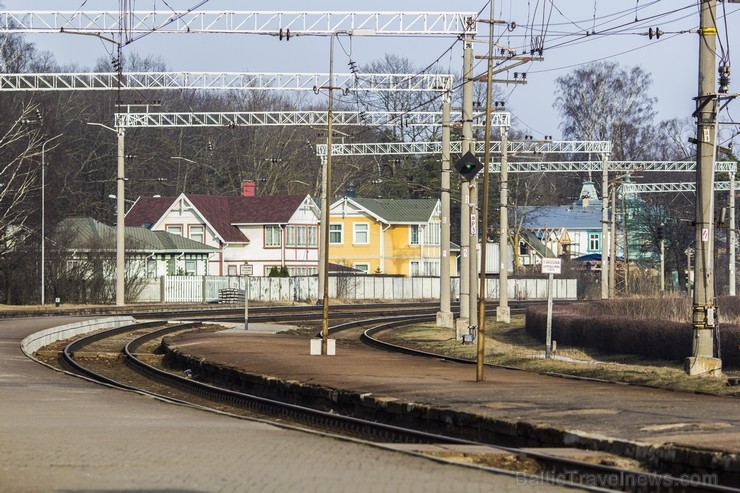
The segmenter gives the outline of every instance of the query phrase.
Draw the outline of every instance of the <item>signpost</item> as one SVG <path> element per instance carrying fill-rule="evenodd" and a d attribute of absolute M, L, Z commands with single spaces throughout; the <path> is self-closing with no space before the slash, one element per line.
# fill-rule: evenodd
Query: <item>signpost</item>
<path fill-rule="evenodd" d="M 244 301 L 244 329 L 248 331 L 248 313 L 249 287 L 249 277 L 253 275 L 253 265 L 246 262 L 240 266 L 240 272 L 241 276 L 245 278 Z"/>
<path fill-rule="evenodd" d="M 552 317 L 553 295 L 553 275 L 561 273 L 561 258 L 543 258 L 541 263 L 542 273 L 548 274 L 547 301 L 546 341 L 546 358 L 552 358 Z"/>

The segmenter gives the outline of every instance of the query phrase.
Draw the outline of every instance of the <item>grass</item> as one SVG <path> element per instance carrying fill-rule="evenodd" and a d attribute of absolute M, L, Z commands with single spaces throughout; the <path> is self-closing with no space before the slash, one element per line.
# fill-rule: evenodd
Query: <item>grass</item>
<path fill-rule="evenodd" d="M 654 361 L 630 355 L 603 354 L 574 347 L 558 347 L 552 359 L 544 359 L 545 347 L 544 341 L 536 340 L 524 331 L 524 315 L 514 315 L 509 325 L 487 319 L 486 328 L 485 362 L 491 364 L 512 367 L 539 373 L 555 373 L 622 383 L 627 383 L 680 391 L 704 393 L 723 396 L 740 396 L 740 387 L 727 385 L 727 378 L 688 376 L 683 370 L 683 362 Z M 431 323 L 414 325 L 381 333 L 381 339 L 398 344 L 431 352 L 463 358 L 476 359 L 476 344 L 462 344 L 456 341 L 454 329 L 441 328 Z M 725 376 L 740 377 L 740 372 L 733 369 L 725 369 Z"/>

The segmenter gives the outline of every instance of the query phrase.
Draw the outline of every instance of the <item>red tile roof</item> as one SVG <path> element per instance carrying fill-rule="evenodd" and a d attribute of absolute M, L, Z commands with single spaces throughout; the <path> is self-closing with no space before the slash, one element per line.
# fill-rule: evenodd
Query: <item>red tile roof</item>
<path fill-rule="evenodd" d="M 185 196 L 226 242 L 243 242 L 247 239 L 236 225 L 256 224 L 260 225 L 269 224 L 287 223 L 306 197 L 302 196 L 259 196 L 251 197 L 229 196 L 195 195 L 187 194 Z M 147 197 L 139 199 L 125 217 L 125 224 L 132 226 L 151 225 L 159 221 L 176 199 L 172 197 Z"/>

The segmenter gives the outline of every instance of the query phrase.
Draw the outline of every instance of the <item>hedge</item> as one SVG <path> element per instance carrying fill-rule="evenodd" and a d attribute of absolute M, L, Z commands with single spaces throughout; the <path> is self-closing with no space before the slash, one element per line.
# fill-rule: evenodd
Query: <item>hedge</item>
<path fill-rule="evenodd" d="M 552 339 L 557 341 L 559 347 L 570 346 L 592 349 L 609 354 L 635 355 L 653 359 L 681 361 L 692 353 L 692 325 L 688 322 L 682 323 L 652 318 L 641 318 L 613 315 L 592 315 L 590 309 L 584 309 L 584 304 L 571 304 L 553 307 L 552 328 Z M 721 355 L 724 366 L 740 367 L 740 327 L 736 325 L 720 324 L 720 341 Z M 529 335 L 541 340 L 545 340 L 547 310 L 543 305 L 527 308 L 525 329 Z"/>

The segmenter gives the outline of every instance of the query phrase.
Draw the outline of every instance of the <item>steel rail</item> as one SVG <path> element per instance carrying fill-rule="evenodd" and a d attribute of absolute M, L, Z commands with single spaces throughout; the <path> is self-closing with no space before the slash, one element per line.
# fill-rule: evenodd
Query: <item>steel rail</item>
<path fill-rule="evenodd" d="M 541 464 L 546 465 L 556 474 L 564 474 L 578 482 L 579 480 L 594 487 L 594 481 L 607 486 L 619 485 L 625 491 L 709 492 L 737 492 L 739 489 L 715 484 L 710 484 L 669 475 L 624 469 L 612 466 L 577 461 L 534 452 L 505 447 L 498 448 L 530 458 Z M 414 349 L 382 341 L 373 336 L 404 324 L 398 321 L 391 321 L 386 323 L 376 325 L 364 331 L 361 337 L 362 342 L 377 349 L 415 356 L 466 364 L 476 364 L 475 360 L 449 356 Z M 503 368 L 499 365 L 485 364 L 485 366 Z"/>
<path fill-rule="evenodd" d="M 319 427 L 341 433 L 388 442 L 415 443 L 437 443 L 479 445 L 483 442 L 464 439 L 385 424 L 318 410 L 245 393 L 225 389 L 157 369 L 136 357 L 134 350 L 147 342 L 172 332 L 200 325 L 195 323 L 161 328 L 140 336 L 128 342 L 123 349 L 126 364 L 158 381 L 211 400 L 246 408 L 261 414 L 287 419 L 305 425 Z M 576 485 L 580 481 L 599 479 L 603 484 L 636 485 L 650 484 L 654 491 L 717 492 L 738 491 L 728 487 L 689 481 L 668 475 L 626 470 L 610 466 L 587 463 L 509 447 L 495 446 L 501 450 L 536 461 L 553 474 L 567 474 Z M 331 328 L 334 333 L 365 325 L 373 325 L 363 333 L 363 340 L 379 348 L 430 357 L 441 358 L 438 354 L 427 353 L 385 343 L 372 336 L 379 332 L 410 323 L 435 319 L 430 315 L 414 315 L 414 316 L 364 320 L 350 322 Z M 155 326 L 156 322 L 141 324 L 113 329 L 92 335 L 69 344 L 64 350 L 65 358 L 87 344 L 130 331 Z M 86 369 L 74 362 L 89 377 L 123 389 L 142 391 Z M 166 400 L 182 403 L 186 401 L 154 394 Z M 474 361 L 446 357 L 446 360 L 470 363 Z M 636 486 L 625 490 L 640 491 L 644 489 Z"/>

